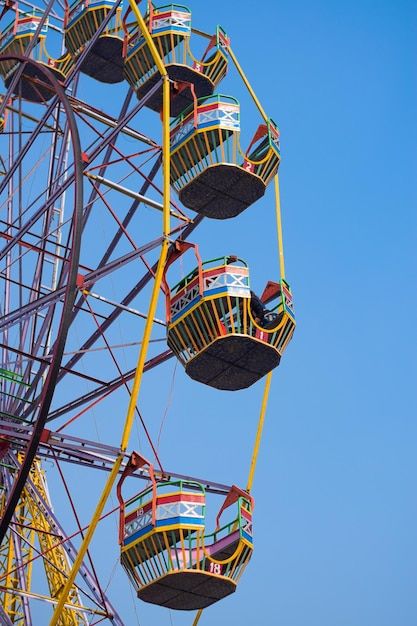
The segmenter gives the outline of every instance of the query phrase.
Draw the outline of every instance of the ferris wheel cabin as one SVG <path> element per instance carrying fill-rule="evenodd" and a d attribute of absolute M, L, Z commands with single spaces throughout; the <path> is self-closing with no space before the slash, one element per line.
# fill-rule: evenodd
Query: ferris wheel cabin
<path fill-rule="evenodd" d="M 228 64 L 227 49 L 229 42 L 225 32 L 219 27 L 211 39 L 202 58 L 196 59 L 190 49 L 191 29 L 191 11 L 183 5 L 169 4 L 154 8 L 151 2 L 145 20 L 157 49 L 164 63 L 170 79 L 176 83 L 171 92 L 171 117 L 176 117 L 193 102 L 194 96 L 198 98 L 212 94 L 226 73 Z M 147 95 L 160 79 L 160 75 L 148 45 L 136 22 L 132 27 L 125 26 L 125 77 L 140 99 Z M 146 106 L 157 112 L 162 110 L 162 86 L 146 101 Z"/>
<path fill-rule="evenodd" d="M 266 302 L 276 301 L 274 323 L 262 325 L 252 310 L 253 293 L 250 289 L 248 268 L 246 263 L 234 257 L 224 257 L 203 263 L 170 290 L 166 286 L 167 302 L 167 344 L 184 366 L 187 374 L 195 380 L 218 389 L 233 391 L 249 387 L 279 365 L 281 357 L 293 335 L 295 324 L 292 296 L 288 283 L 283 279 L 278 283 L 269 283 L 263 295 Z"/>
<path fill-rule="evenodd" d="M 100 82 L 109 83 L 118 83 L 124 81 L 123 70 L 123 40 L 124 36 L 121 18 L 122 7 L 119 5 L 107 22 L 102 32 L 92 45 L 81 66 L 81 71 Z M 81 54 L 114 8 L 115 0 L 76 0 L 66 8 L 64 28 L 66 47 L 75 58 Z"/>
<path fill-rule="evenodd" d="M 279 130 L 272 120 L 259 127 L 247 151 L 243 153 L 240 147 L 240 106 L 236 98 L 220 95 L 214 95 L 200 100 L 190 107 L 171 123 L 171 183 L 185 206 L 208 217 L 219 219 L 235 217 L 263 196 L 267 186 L 277 172 L 280 161 Z"/>
<path fill-rule="evenodd" d="M 203 484 L 187 481 L 157 481 L 153 479 L 151 486 L 124 503 L 118 486 L 118 496 L 121 503 L 120 526 L 121 563 L 141 600 L 171 609 L 184 610 L 203 609 L 233 593 L 249 561 L 253 551 L 252 528 L 252 517 L 253 501 L 250 495 L 236 487 L 231 488 L 217 517 L 215 531 L 206 535 L 206 496 Z M 220 526 L 220 516 L 229 508 L 229 522 Z"/>
<path fill-rule="evenodd" d="M 34 11 L 30 13 L 20 13 L 16 2 L 15 11 L 15 17 L 0 34 L 0 55 L 24 55 L 28 46 L 33 40 L 41 19 L 40 11 Z M 13 93 L 33 102 L 48 102 L 55 94 L 52 84 L 43 72 L 35 66 L 27 64 L 24 68 L 20 79 L 14 88 Z M 56 59 L 49 55 L 46 48 L 46 37 L 49 25 L 45 22 L 29 57 L 48 69 L 58 81 L 63 82 L 72 68 L 72 60 L 70 55 L 66 54 Z M 19 64 L 12 60 L 0 60 L 0 74 L 4 80 L 7 89 L 11 83 Z"/>

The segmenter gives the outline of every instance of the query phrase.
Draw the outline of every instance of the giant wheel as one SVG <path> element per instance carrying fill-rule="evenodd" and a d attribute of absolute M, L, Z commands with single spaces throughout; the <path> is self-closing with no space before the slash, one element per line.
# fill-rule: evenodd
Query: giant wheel
<path fill-rule="evenodd" d="M 268 375 L 251 472 L 246 491 L 165 472 L 137 402 L 144 373 L 177 356 L 195 379 L 222 389 L 239 389 L 251 385 L 278 364 L 294 329 L 291 293 L 284 274 L 277 171 L 280 159 L 278 130 L 262 109 L 221 27 L 212 36 L 191 28 L 191 15 L 183 5 L 158 6 L 150 1 L 141 13 L 133 1 L 128 10 L 118 1 L 61 3 L 50 0 L 47 6 L 1 3 L 0 72 L 5 84 L 0 96 L 0 341 L 0 412 L 1 476 L 0 623 L 8 625 L 41 623 L 33 602 L 55 607 L 51 624 L 68 625 L 123 622 L 115 605 L 109 601 L 88 549 L 118 475 L 152 479 L 152 546 L 163 537 L 164 547 L 151 558 L 168 560 L 167 571 L 144 588 L 136 569 L 153 567 L 146 544 L 136 550 L 137 563 L 125 556 L 124 566 L 143 600 L 172 608 L 189 609 L 202 608 L 232 592 L 251 554 L 251 487 L 270 382 Z M 266 303 L 279 298 L 273 323 L 263 324 L 253 310 L 247 269 L 239 269 L 237 257 L 225 257 L 214 269 L 201 262 L 172 289 L 166 271 L 195 245 L 187 242 L 203 219 L 233 219 L 261 197 L 275 176 L 281 279 L 268 285 L 262 297 Z M 241 538 L 236 544 L 236 522 L 230 526 L 231 544 L 205 550 L 205 560 L 194 560 L 202 540 L 201 529 L 180 519 L 180 529 L 156 531 L 157 508 L 164 502 L 163 490 L 172 484 L 184 495 L 177 506 L 196 507 L 190 490 L 226 495 L 226 506 L 238 501 Z M 236 68 L 260 112 L 262 122 L 245 152 L 239 145 L 240 107 L 234 98 L 215 95 L 228 63 Z M 82 528 L 72 485 L 65 478 L 64 463 L 101 470 L 106 480 L 90 523 Z M 123 429 L 111 427 L 105 444 L 91 435 L 91 424 L 82 427 L 85 417 L 105 406 L 109 398 L 125 393 L 130 398 Z M 61 484 L 78 529 L 70 534 L 63 518 L 55 514 L 43 463 L 51 463 Z M 126 452 L 135 418 L 144 433 L 143 446 L 154 462 Z M 188 550 L 190 572 L 185 572 L 185 555 L 173 567 L 173 545 L 197 535 L 196 545 Z M 162 601 L 162 578 L 188 587 Z M 191 37 L 203 40 L 202 56 L 191 55 Z M 165 292 L 167 316 L 159 315 L 157 306 L 159 293 Z M 210 597 L 211 589 L 217 580 L 219 592 Z M 205 592 L 196 593 L 196 579 Z M 206 375 L 209 367 L 217 369 L 213 376 Z M 171 186 L 187 209 L 177 202 Z M 119 492 L 123 520 L 125 506 Z"/>

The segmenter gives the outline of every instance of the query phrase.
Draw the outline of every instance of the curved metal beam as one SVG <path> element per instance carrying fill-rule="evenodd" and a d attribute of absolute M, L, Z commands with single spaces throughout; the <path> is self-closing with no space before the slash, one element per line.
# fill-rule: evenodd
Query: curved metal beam
<path fill-rule="evenodd" d="M 63 89 L 50 70 L 41 64 L 22 56 L 9 55 L 1 57 L 5 60 L 11 60 L 23 64 L 23 69 L 27 64 L 37 68 L 52 85 L 65 112 L 71 137 L 74 162 L 74 208 L 72 226 L 72 245 L 69 260 L 68 276 L 59 328 L 54 348 L 53 356 L 41 396 L 38 417 L 35 423 L 32 435 L 26 450 L 25 456 L 6 504 L 0 523 L 0 545 L 5 538 L 9 525 L 27 479 L 40 442 L 41 435 L 46 422 L 61 364 L 77 290 L 76 281 L 78 271 L 80 252 L 82 228 L 83 194 L 83 168 L 80 139 L 76 120 L 70 103 Z"/>

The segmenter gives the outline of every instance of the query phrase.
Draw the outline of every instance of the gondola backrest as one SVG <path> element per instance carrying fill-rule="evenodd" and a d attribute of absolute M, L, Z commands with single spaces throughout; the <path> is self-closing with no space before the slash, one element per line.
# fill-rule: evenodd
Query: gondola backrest
<path fill-rule="evenodd" d="M 154 529 L 164 531 L 180 527 L 189 531 L 204 528 L 205 518 L 205 497 L 204 490 L 201 484 L 181 481 L 156 482 L 156 490 L 151 487 L 146 489 L 125 503 L 124 517 L 122 521 L 123 527 L 123 533 L 122 546 L 127 546 L 134 543 L 139 539 L 144 537 Z"/>
<path fill-rule="evenodd" d="M 149 28 L 150 32 L 153 36 L 174 35 L 180 35 L 184 37 L 189 37 L 191 34 L 191 11 L 185 5 L 167 4 L 153 9 L 152 13 L 149 20 Z"/>
<path fill-rule="evenodd" d="M 178 45 L 179 41 L 191 35 L 191 13 L 189 9 L 183 5 L 170 4 L 159 7 L 154 7 L 152 3 L 149 3 L 148 10 L 144 18 L 149 31 L 153 38 L 158 38 L 167 37 L 167 47 L 174 47 Z M 123 27 L 125 31 L 125 48 L 124 55 L 130 55 L 144 44 L 145 39 L 141 30 L 134 20 L 133 25 L 128 25 L 127 18 L 130 13 L 130 7 L 123 20 Z"/>
<path fill-rule="evenodd" d="M 252 506 L 250 501 L 246 498 L 240 496 L 238 505 L 239 507 L 239 529 L 241 538 L 250 544 L 254 543 L 253 542 L 252 513 Z"/>
<path fill-rule="evenodd" d="M 282 278 L 280 282 L 281 288 L 281 299 L 282 309 L 295 321 L 295 316 L 293 298 L 290 288 L 289 284 Z"/>
<path fill-rule="evenodd" d="M 226 295 L 250 299 L 249 270 L 245 262 L 235 257 L 221 257 L 202 263 L 200 268 L 196 268 L 181 281 L 173 287 L 170 298 L 169 321 L 173 323 L 185 314 L 203 298 L 219 297 Z"/>
<path fill-rule="evenodd" d="M 189 108 L 173 121 L 171 125 L 171 153 L 176 150 L 194 133 L 222 129 L 231 132 L 240 132 L 240 106 L 238 101 L 232 97 L 219 94 L 214 95 L 199 99 L 194 106 Z M 211 148 L 215 148 L 214 144 Z"/>
<path fill-rule="evenodd" d="M 251 546 L 253 542 L 252 519 L 252 514 L 254 503 L 253 499 L 249 493 L 234 485 L 233 484 L 216 518 L 216 534 L 220 528 L 220 520 L 225 511 L 237 503 L 237 514 L 232 511 L 228 514 L 232 514 L 232 520 L 228 525 L 231 532 L 239 531 L 239 536 Z"/>

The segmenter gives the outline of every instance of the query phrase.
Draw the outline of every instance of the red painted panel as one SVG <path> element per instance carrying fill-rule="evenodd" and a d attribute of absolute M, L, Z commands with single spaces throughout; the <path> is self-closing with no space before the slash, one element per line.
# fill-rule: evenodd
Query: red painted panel
<path fill-rule="evenodd" d="M 137 517 L 151 510 L 152 506 L 152 502 L 148 502 L 144 507 L 140 507 L 136 510 L 129 514 L 129 515 L 125 516 L 125 522 L 127 523 L 131 521 Z"/>
<path fill-rule="evenodd" d="M 157 505 L 174 502 L 186 502 L 204 504 L 205 502 L 205 496 L 197 494 L 181 493 L 183 494 L 170 494 L 157 496 Z"/>
<path fill-rule="evenodd" d="M 251 521 L 252 519 L 252 514 L 248 512 L 248 511 L 243 508 L 241 508 L 241 514 L 246 520 Z"/>

